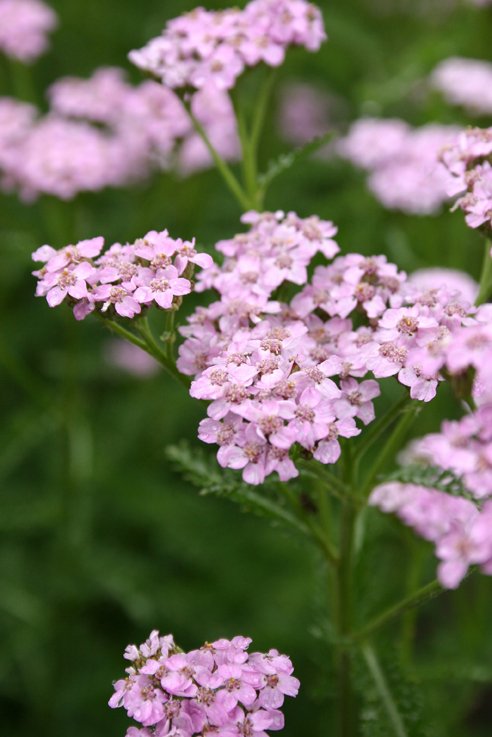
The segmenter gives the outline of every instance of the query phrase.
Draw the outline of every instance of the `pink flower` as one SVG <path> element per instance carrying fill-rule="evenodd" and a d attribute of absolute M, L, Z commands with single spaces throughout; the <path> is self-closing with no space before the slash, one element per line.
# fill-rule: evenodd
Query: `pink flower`
<path fill-rule="evenodd" d="M 50 308 L 59 305 L 63 300 L 67 294 L 76 299 L 82 299 L 88 295 L 87 288 L 86 279 L 93 274 L 94 269 L 88 262 L 84 262 L 73 268 L 65 268 L 60 272 L 45 275 L 44 279 L 39 283 L 37 294 L 45 294 Z"/>
<path fill-rule="evenodd" d="M 133 297 L 129 290 L 121 286 L 102 285 L 97 287 L 92 291 L 91 298 L 94 302 L 102 301 L 104 303 L 101 309 L 104 313 L 112 304 L 119 316 L 132 318 L 141 312 L 141 306 Z"/>
<path fill-rule="evenodd" d="M 375 417 L 374 406 L 370 400 L 380 395 L 381 391 L 378 383 L 374 380 L 370 380 L 359 383 L 354 379 L 350 378 L 341 382 L 341 388 L 343 393 L 341 398 L 334 401 L 333 405 L 336 413 L 340 419 L 344 419 L 348 417 L 359 417 L 365 425 L 369 424 Z"/>
<path fill-rule="evenodd" d="M 172 305 L 174 296 L 181 296 L 190 293 L 191 287 L 189 280 L 178 277 L 178 270 L 173 266 L 168 266 L 155 272 L 151 269 L 141 268 L 135 281 L 139 285 L 135 291 L 134 298 L 137 302 L 146 304 L 154 300 L 158 305 L 164 309 L 169 309 Z"/>

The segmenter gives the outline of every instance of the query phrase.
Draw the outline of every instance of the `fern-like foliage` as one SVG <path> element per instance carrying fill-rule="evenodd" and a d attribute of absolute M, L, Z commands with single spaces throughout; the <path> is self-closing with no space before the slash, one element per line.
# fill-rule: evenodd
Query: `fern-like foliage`
<path fill-rule="evenodd" d="M 238 473 L 228 469 L 219 469 L 215 457 L 205 452 L 201 449 L 191 448 L 185 441 L 177 445 L 168 446 L 165 452 L 168 459 L 177 471 L 183 474 L 184 478 L 189 481 L 198 488 L 201 495 L 213 494 L 219 497 L 226 498 L 239 504 L 243 510 L 287 525 L 307 534 L 308 529 L 289 509 L 285 502 L 278 492 L 276 483 L 269 479 L 262 485 L 254 488 L 242 481 Z"/>
<path fill-rule="evenodd" d="M 457 496 L 462 496 L 473 500 L 473 497 L 464 484 L 462 477 L 457 476 L 451 471 L 445 470 L 436 466 L 420 464 L 412 464 L 400 468 L 389 476 L 387 477 L 386 481 L 400 481 L 404 483 L 410 483 L 436 489 Z"/>

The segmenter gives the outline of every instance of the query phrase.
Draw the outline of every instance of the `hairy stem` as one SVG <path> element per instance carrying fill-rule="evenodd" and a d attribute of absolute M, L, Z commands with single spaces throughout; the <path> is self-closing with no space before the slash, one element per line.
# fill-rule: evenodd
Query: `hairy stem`
<path fill-rule="evenodd" d="M 492 243 L 490 239 L 486 238 L 484 246 L 484 254 L 480 282 L 479 292 L 475 304 L 478 306 L 488 301 L 489 298 L 492 291 L 492 262 L 491 249 Z"/>
<path fill-rule="evenodd" d="M 402 718 L 394 701 L 373 647 L 367 643 L 362 646 L 361 650 L 378 692 L 393 728 L 393 732 L 396 737 L 408 737 L 406 729 Z"/>

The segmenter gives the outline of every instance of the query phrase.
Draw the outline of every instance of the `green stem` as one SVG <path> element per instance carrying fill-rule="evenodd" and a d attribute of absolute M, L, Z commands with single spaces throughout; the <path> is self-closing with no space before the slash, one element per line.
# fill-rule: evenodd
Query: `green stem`
<path fill-rule="evenodd" d="M 312 538 L 319 547 L 325 558 L 330 565 L 337 565 L 339 556 L 338 552 L 333 544 L 313 520 L 310 515 L 303 510 L 299 501 L 296 496 L 289 487 L 287 483 L 279 482 L 277 486 L 280 491 L 295 513 L 297 517 L 310 532 Z"/>
<path fill-rule="evenodd" d="M 227 164 L 214 148 L 209 139 L 204 128 L 194 115 L 189 104 L 185 102 L 185 107 L 196 131 L 200 135 L 213 159 L 216 166 L 223 179 L 243 210 L 247 211 L 251 208 L 252 204 L 235 176 Z"/>
<path fill-rule="evenodd" d="M 414 608 L 404 613 L 402 621 L 401 633 L 400 657 L 402 665 L 406 668 L 409 666 L 412 660 L 413 646 L 417 616 L 417 608 Z M 418 591 L 422 572 L 422 566 L 424 558 L 424 551 L 420 546 L 416 547 L 415 543 L 418 542 L 412 533 L 412 541 L 409 546 L 411 555 L 407 580 L 407 596 L 411 596 Z"/>
<path fill-rule="evenodd" d="M 377 478 L 380 473 L 391 459 L 393 459 L 396 452 L 400 447 L 409 429 L 421 407 L 421 403 L 417 400 L 413 400 L 415 404 L 409 407 L 388 439 L 370 470 L 367 476 L 363 487 L 360 493 L 360 498 L 365 502 L 373 488 Z"/>
<path fill-rule="evenodd" d="M 367 643 L 362 646 L 361 650 L 378 692 L 393 728 L 394 734 L 398 737 L 408 737 L 402 718 L 394 701 L 379 663 L 373 647 Z"/>
<path fill-rule="evenodd" d="M 174 325 L 176 310 L 170 310 L 167 315 L 166 322 L 166 355 L 168 360 L 171 364 L 175 364 L 174 353 L 173 348 L 175 335 L 174 334 Z"/>
<path fill-rule="evenodd" d="M 242 161 L 245 186 L 252 206 L 258 211 L 263 210 L 264 190 L 259 187 L 258 176 L 258 166 L 257 162 L 259 142 L 265 119 L 276 70 L 271 68 L 264 84 L 255 108 L 255 112 L 250 135 L 248 133 L 245 116 L 240 104 L 235 98 L 234 94 L 231 94 L 238 124 L 238 132 L 242 149 Z"/>
<path fill-rule="evenodd" d="M 348 490 L 344 483 L 336 476 L 327 470 L 324 465 L 314 460 L 306 461 L 297 458 L 296 464 L 300 469 L 305 471 L 316 478 L 324 482 L 329 488 L 331 493 L 339 498 L 344 498 L 348 495 Z"/>
<path fill-rule="evenodd" d="M 146 342 L 147 346 L 146 350 L 165 368 L 168 373 L 186 388 L 189 390 L 190 384 L 190 379 L 184 375 L 180 373 L 175 364 L 174 360 L 170 360 L 156 341 L 151 330 L 146 316 L 138 319 L 135 326 L 137 330 Z"/>
<path fill-rule="evenodd" d="M 361 642 L 371 636 L 376 631 L 407 612 L 432 599 L 447 590 L 446 589 L 437 579 L 432 582 L 422 587 L 413 593 L 392 606 L 372 620 L 360 630 L 352 635 L 351 639 L 356 642 Z"/>
<path fill-rule="evenodd" d="M 492 271 L 491 240 L 485 237 L 484 255 L 480 280 L 479 294 L 478 295 L 475 304 L 478 306 L 488 301 L 492 290 Z"/>
<path fill-rule="evenodd" d="M 398 401 L 392 407 L 378 422 L 372 424 L 368 432 L 363 434 L 361 440 L 356 446 L 354 451 L 357 464 L 363 456 L 380 436 L 407 407 L 411 403 L 417 401 L 411 399 L 408 390 L 405 390 Z"/>
<path fill-rule="evenodd" d="M 114 320 L 103 317 L 97 310 L 95 313 L 101 323 L 114 333 L 137 346 L 148 353 L 164 367 L 167 372 L 187 389 L 191 386 L 189 378 L 179 372 L 174 362 L 171 362 L 156 342 L 151 332 L 146 318 L 141 318 L 135 321 L 135 327 L 139 332 L 143 339 L 138 337 Z"/>
<path fill-rule="evenodd" d="M 31 65 L 22 62 L 14 59 L 9 59 L 12 88 L 14 91 L 14 95 L 20 100 L 34 104 L 37 104 L 37 97 L 32 77 L 32 69 Z"/>
<path fill-rule="evenodd" d="M 357 517 L 356 510 L 351 499 L 347 498 L 342 505 L 340 533 L 340 557 L 337 572 L 337 592 L 336 599 L 338 603 L 337 622 L 337 631 L 342 642 L 349 637 L 352 629 L 353 611 L 353 569 L 354 533 Z M 351 652 L 342 644 L 338 651 L 337 663 L 339 696 L 339 721 L 340 737 L 352 737 L 354 720 Z"/>
<path fill-rule="evenodd" d="M 251 133 L 251 152 L 256 162 L 260 136 L 262 131 L 274 81 L 276 76 L 276 68 L 271 68 L 261 92 L 256 108 L 256 114 L 253 123 Z"/>
<path fill-rule="evenodd" d="M 242 153 L 242 166 L 245 188 L 252 206 L 257 209 L 257 192 L 258 188 L 256 154 L 253 152 L 251 139 L 248 134 L 245 116 L 243 111 L 238 104 L 234 106 L 238 127 L 238 133 L 241 145 Z"/>

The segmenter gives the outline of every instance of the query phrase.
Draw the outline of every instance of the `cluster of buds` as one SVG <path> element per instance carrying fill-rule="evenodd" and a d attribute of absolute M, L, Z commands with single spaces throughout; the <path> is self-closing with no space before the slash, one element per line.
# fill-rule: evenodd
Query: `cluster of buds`
<path fill-rule="evenodd" d="M 70 245 L 57 251 L 48 245 L 43 246 L 32 254 L 33 260 L 46 263 L 41 269 L 32 273 L 39 278 L 35 296 L 46 296 L 48 303 L 51 307 L 58 305 L 67 297 L 71 299 L 76 320 L 82 320 L 97 307 L 102 312 L 113 311 L 121 317 L 132 318 L 154 303 L 162 309 L 168 310 L 180 304 L 180 297 L 191 292 L 194 265 L 209 267 L 212 263 L 211 257 L 203 253 L 197 253 L 193 242 L 172 239 L 166 230 L 159 233 L 152 231 L 131 245 L 114 244 L 100 257 L 105 239 L 99 237 L 79 242 L 76 246 Z"/>
<path fill-rule="evenodd" d="M 284 717 L 280 709 L 286 695 L 296 697 L 300 683 L 292 674 L 294 668 L 289 658 L 271 649 L 268 654 L 246 652 L 252 639 L 239 636 L 230 640 L 222 639 L 186 653 L 175 645 L 172 635 L 160 637 L 158 631 L 153 631 L 147 641 L 138 648 L 134 645 L 127 646 L 124 657 L 133 664 L 125 670 L 129 676 L 114 683 L 115 692 L 108 704 L 113 708 L 123 706 L 131 717 L 142 724 L 144 728 L 130 727 L 126 737 L 167 737 L 188 737 L 213 734 L 222 737 L 267 737 L 264 730 L 278 730 L 284 727 Z"/>
<path fill-rule="evenodd" d="M 220 89 L 231 89 L 246 66 L 253 66 L 262 61 L 271 66 L 278 66 L 284 61 L 285 51 L 289 45 L 303 46 L 315 52 L 326 38 L 322 17 L 319 9 L 304 0 L 252 0 L 243 10 L 231 9 L 215 12 L 200 8 L 169 21 L 161 36 L 153 39 L 141 50 L 130 52 L 129 59 L 137 66 L 155 75 L 168 87 L 175 88 L 189 86 L 200 89 L 211 81 Z"/>

